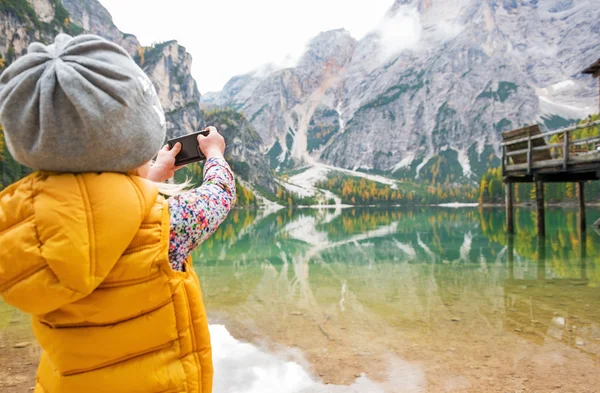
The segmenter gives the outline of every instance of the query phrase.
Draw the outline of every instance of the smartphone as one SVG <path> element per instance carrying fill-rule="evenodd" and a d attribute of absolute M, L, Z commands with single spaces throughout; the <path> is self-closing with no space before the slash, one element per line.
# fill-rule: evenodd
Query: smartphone
<path fill-rule="evenodd" d="M 197 132 L 173 139 L 168 141 L 169 148 L 172 149 L 178 141 L 182 145 L 181 150 L 176 157 L 176 162 L 174 163 L 178 166 L 186 165 L 195 162 L 207 160 L 206 158 L 200 149 L 199 144 L 197 139 L 198 135 L 208 136 L 210 132 L 209 130 L 202 130 L 204 131 Z"/>

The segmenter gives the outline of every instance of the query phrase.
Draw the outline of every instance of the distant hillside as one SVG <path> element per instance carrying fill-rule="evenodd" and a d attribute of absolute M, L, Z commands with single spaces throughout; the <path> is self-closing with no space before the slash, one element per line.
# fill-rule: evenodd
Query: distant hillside
<path fill-rule="evenodd" d="M 97 0 L 38 0 L 31 2 L 24 0 L 8 0 L 0 3 L 0 72 L 27 51 L 28 44 L 35 41 L 50 43 L 58 33 L 63 32 L 73 35 L 84 33 L 96 34 L 123 46 L 146 72 L 154 84 L 166 114 L 169 138 L 193 132 L 212 124 L 219 126 L 223 132 L 229 147 L 228 154 L 240 176 L 251 184 L 274 194 L 276 189 L 267 159 L 260 151 L 264 144 L 261 138 L 240 114 L 229 111 L 214 111 L 212 117 L 205 119 L 205 113 L 200 107 L 201 96 L 196 83 L 191 75 L 192 57 L 177 41 L 169 41 L 149 47 L 142 47 L 134 35 L 122 33 L 114 24 L 110 14 Z M 0 184 L 5 186 L 26 174 L 28 170 L 15 163 L 2 143 L 0 150 L 2 157 L 0 161 L 1 171 Z"/>
<path fill-rule="evenodd" d="M 243 111 L 270 149 L 272 167 L 283 171 L 315 160 L 331 165 L 389 176 L 447 183 L 476 180 L 488 170 L 499 165 L 499 136 L 501 132 L 537 122 L 547 129 L 563 127 L 596 112 L 598 89 L 591 77 L 582 75 L 580 71 L 600 57 L 600 8 L 596 0 L 528 0 L 518 1 L 472 0 L 433 1 L 427 0 L 397 0 L 379 26 L 358 42 L 345 29 L 324 32 L 313 39 L 295 67 L 284 69 L 265 69 L 232 78 L 218 95 L 209 97 L 212 102 Z M 414 26 L 413 35 L 397 30 L 403 26 Z"/>

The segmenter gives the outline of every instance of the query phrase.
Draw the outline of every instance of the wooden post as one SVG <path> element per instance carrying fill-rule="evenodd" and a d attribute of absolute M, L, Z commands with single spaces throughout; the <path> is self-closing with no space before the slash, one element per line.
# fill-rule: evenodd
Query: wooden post
<path fill-rule="evenodd" d="M 587 256 L 587 252 L 586 248 L 587 244 L 587 236 L 586 232 L 581 232 L 580 247 L 580 263 L 581 275 L 581 279 L 586 280 L 587 278 L 587 267 L 586 262 Z"/>
<path fill-rule="evenodd" d="M 506 209 L 507 231 L 510 236 L 514 233 L 514 228 L 513 205 L 513 185 L 511 181 L 507 181 L 505 185 L 506 203 Z"/>
<path fill-rule="evenodd" d="M 543 237 L 546 235 L 545 226 L 545 212 L 544 189 L 544 185 L 543 181 L 536 180 L 536 194 L 537 216 L 537 222 L 538 236 Z"/>
<path fill-rule="evenodd" d="M 531 135 L 528 135 L 528 142 L 527 161 L 528 166 L 527 173 L 527 174 L 531 174 L 532 164 L 532 146 Z"/>
<path fill-rule="evenodd" d="M 584 190 L 585 192 L 585 182 L 581 181 L 579 182 L 578 182 L 579 204 L 579 214 L 580 228 L 582 233 L 586 231 L 587 226 L 586 217 L 585 195 Z"/>
<path fill-rule="evenodd" d="M 565 131 L 563 135 L 564 135 L 563 154 L 563 169 L 566 170 L 568 166 L 569 150 L 568 152 L 569 146 L 569 137 L 568 132 Z"/>
<path fill-rule="evenodd" d="M 546 244 L 545 242 L 545 238 L 541 236 L 538 236 L 537 243 L 538 258 L 537 265 L 537 279 L 540 281 L 545 281 L 546 277 L 546 252 L 545 248 Z"/>
<path fill-rule="evenodd" d="M 512 234 L 508 234 L 507 237 L 507 253 L 508 259 L 509 277 L 511 280 L 514 279 L 514 238 Z"/>

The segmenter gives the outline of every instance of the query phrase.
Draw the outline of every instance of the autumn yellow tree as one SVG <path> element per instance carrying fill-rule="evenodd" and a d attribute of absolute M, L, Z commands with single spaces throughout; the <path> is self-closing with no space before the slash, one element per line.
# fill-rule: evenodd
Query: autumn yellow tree
<path fill-rule="evenodd" d="M 494 196 L 494 179 L 492 179 L 488 184 L 488 194 L 491 200 Z"/>
<path fill-rule="evenodd" d="M 536 183 L 533 183 L 533 185 L 530 192 L 530 198 L 531 200 L 535 200 L 536 198 Z"/>
<path fill-rule="evenodd" d="M 566 183 L 565 190 L 565 194 L 567 198 L 571 199 L 575 197 L 574 183 L 568 182 L 570 183 Z"/>
<path fill-rule="evenodd" d="M 479 202 L 482 203 L 484 202 L 485 194 L 487 192 L 488 188 L 488 183 L 486 179 L 484 177 L 481 181 L 480 186 L 479 198 Z"/>
<path fill-rule="evenodd" d="M 143 66 L 145 61 L 145 48 L 141 46 L 138 46 L 137 51 L 140 61 L 140 66 Z"/>

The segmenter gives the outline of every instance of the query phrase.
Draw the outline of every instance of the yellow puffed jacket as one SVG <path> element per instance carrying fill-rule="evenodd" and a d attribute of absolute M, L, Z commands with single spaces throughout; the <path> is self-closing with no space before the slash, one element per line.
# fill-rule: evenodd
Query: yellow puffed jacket
<path fill-rule="evenodd" d="M 34 332 L 43 350 L 34 393 L 211 393 L 213 373 L 209 332 L 198 279 L 192 269 L 191 259 L 186 262 L 186 273 L 172 271 L 168 259 L 170 218 L 167 204 L 153 184 L 140 178 L 113 173 L 91 174 L 47 174 L 37 172 L 0 192 L 0 293 L 6 302 L 32 315 Z"/>

